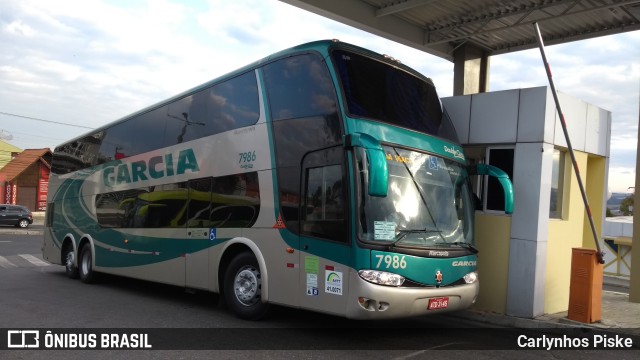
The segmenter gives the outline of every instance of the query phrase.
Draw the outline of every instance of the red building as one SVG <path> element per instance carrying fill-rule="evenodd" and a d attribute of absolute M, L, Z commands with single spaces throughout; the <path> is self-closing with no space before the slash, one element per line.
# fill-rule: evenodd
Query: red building
<path fill-rule="evenodd" d="M 0 202 L 8 204 L 17 204 L 25 206 L 34 211 L 42 211 L 46 210 L 46 202 L 48 190 L 48 183 L 51 165 L 52 156 L 52 152 L 48 149 L 28 149 L 23 151 L 16 156 L 0 170 Z"/>

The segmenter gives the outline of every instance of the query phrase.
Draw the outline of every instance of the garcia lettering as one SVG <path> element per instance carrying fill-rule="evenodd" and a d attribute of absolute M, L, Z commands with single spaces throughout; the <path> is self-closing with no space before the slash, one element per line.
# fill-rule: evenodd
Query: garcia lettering
<path fill-rule="evenodd" d="M 452 264 L 452 266 L 456 267 L 457 266 L 471 266 L 475 267 L 477 264 L 477 262 L 475 261 L 453 261 Z"/>
<path fill-rule="evenodd" d="M 177 161 L 174 161 L 174 154 L 170 153 L 160 156 L 151 157 L 148 161 L 141 160 L 130 163 L 123 163 L 116 166 L 106 167 L 103 172 L 103 181 L 106 186 L 113 186 L 121 184 L 128 184 L 151 179 L 158 179 L 171 176 L 184 174 L 188 171 L 194 172 L 198 172 L 200 169 L 193 149 L 184 149 L 179 152 L 177 156 Z"/>

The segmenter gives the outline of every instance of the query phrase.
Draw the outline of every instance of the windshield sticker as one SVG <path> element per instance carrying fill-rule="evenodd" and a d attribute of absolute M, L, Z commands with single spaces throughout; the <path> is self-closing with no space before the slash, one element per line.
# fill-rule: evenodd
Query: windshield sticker
<path fill-rule="evenodd" d="M 325 292 L 337 295 L 342 295 L 342 272 L 335 271 L 331 270 L 325 270 Z"/>
<path fill-rule="evenodd" d="M 319 295 L 318 286 L 318 274 L 307 273 L 306 276 L 306 285 L 307 289 L 306 294 L 308 296 L 317 296 Z"/>
<path fill-rule="evenodd" d="M 435 157 L 430 157 L 429 160 L 429 169 L 432 170 L 438 170 L 438 165 L 437 158 Z"/>
<path fill-rule="evenodd" d="M 318 274 L 319 270 L 319 258 L 314 256 L 305 256 L 305 272 L 308 273 Z"/>
<path fill-rule="evenodd" d="M 386 156 L 387 161 L 394 161 L 398 163 L 411 164 L 412 162 L 411 158 L 407 157 L 401 156 L 398 154 L 393 154 L 387 153 Z"/>
<path fill-rule="evenodd" d="M 394 240 L 396 232 L 396 225 L 394 222 L 378 221 L 374 221 L 374 240 Z"/>

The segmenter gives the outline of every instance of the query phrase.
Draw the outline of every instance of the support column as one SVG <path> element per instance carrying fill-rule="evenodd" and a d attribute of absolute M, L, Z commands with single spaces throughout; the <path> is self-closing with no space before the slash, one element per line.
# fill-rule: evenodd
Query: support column
<path fill-rule="evenodd" d="M 638 171 L 640 168 L 640 147 L 638 145 L 636 159 L 636 172 L 634 196 L 633 225 L 632 250 L 630 274 L 630 283 L 629 302 L 640 303 L 640 209 L 637 208 L 640 206 L 640 176 L 638 176 Z M 640 114 L 639 116 L 639 126 L 640 124 Z"/>
<path fill-rule="evenodd" d="M 454 51 L 454 96 L 488 92 L 489 88 L 488 84 L 489 80 L 489 53 L 479 48 L 469 44 L 463 44 Z"/>
<path fill-rule="evenodd" d="M 508 315 L 526 318 L 532 318 L 544 314 L 545 277 L 547 262 L 548 219 L 550 198 L 550 183 L 547 179 L 551 180 L 553 145 L 545 143 L 517 143 L 514 164 L 527 164 L 514 166 L 514 211 L 512 215 L 506 310 Z"/>

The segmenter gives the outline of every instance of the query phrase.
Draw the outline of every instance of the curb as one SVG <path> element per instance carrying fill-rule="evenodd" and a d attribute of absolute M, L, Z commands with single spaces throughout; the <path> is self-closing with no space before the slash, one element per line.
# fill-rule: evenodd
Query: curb
<path fill-rule="evenodd" d="M 589 324 L 585 324 L 568 320 L 566 322 L 545 315 L 535 318 L 524 318 L 489 312 L 485 312 L 478 310 L 464 310 L 459 312 L 450 314 L 449 316 L 462 318 L 485 324 L 494 325 L 498 327 L 524 328 L 527 329 L 560 329 L 571 328 L 575 329 L 584 328 L 596 328 Z"/>
<path fill-rule="evenodd" d="M 630 279 L 628 278 L 621 277 L 610 275 L 612 276 L 604 274 L 603 280 L 604 284 L 629 289 L 630 285 Z"/>
<path fill-rule="evenodd" d="M 44 235 L 44 230 L 42 229 L 33 230 L 29 229 L 13 229 L 5 228 L 7 229 L 0 228 L 0 234 L 5 235 Z"/>
<path fill-rule="evenodd" d="M 584 323 L 567 318 L 567 312 L 563 312 L 555 314 L 547 314 L 534 318 L 523 318 L 511 316 L 503 314 L 471 309 L 448 314 L 449 316 L 476 322 L 485 325 L 497 327 L 529 329 L 537 329 L 560 333 L 562 329 L 570 329 L 587 331 L 599 331 L 624 334 L 636 336 L 640 336 L 640 328 L 630 328 L 622 327 L 614 321 L 608 320 L 602 320 L 592 323 Z"/>

